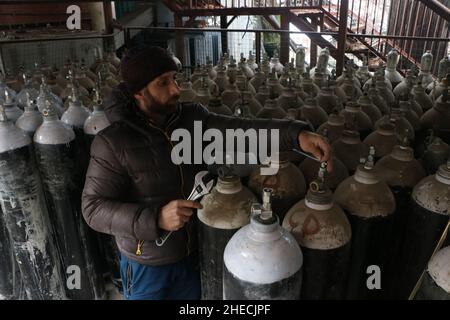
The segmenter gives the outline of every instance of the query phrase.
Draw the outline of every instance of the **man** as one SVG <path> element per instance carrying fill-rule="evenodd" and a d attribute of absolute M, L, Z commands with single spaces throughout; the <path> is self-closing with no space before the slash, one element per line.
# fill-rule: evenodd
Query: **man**
<path fill-rule="evenodd" d="M 324 161 L 330 160 L 330 147 L 321 136 L 305 131 L 306 126 L 304 122 L 284 120 L 259 120 L 239 119 L 210 113 L 201 105 L 193 103 L 178 104 L 179 88 L 174 78 L 177 68 L 174 62 L 164 49 L 150 46 L 122 60 L 121 69 L 124 82 L 117 87 L 105 103 L 105 112 L 112 125 L 96 135 L 91 148 L 91 158 L 82 199 L 83 214 L 87 222 L 94 230 L 114 235 L 121 254 L 121 272 L 125 299 L 200 299 L 199 274 L 192 256 L 195 250 L 192 216 L 195 209 L 202 208 L 198 202 L 184 200 L 191 191 L 195 175 L 204 166 L 184 164 L 177 165 L 170 159 L 173 143 L 170 139 L 171 133 L 178 128 L 183 128 L 193 133 L 194 121 L 201 121 L 205 128 L 215 128 L 223 131 L 228 128 L 280 129 L 280 151 L 286 151 L 298 146 Z M 174 231 L 163 246 L 158 246 L 154 242 L 169 231 Z"/>

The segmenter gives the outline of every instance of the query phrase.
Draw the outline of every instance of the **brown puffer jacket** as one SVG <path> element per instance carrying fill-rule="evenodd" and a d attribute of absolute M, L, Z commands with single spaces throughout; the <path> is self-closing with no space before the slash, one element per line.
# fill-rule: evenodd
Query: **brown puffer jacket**
<path fill-rule="evenodd" d="M 176 112 L 170 117 L 165 128 L 159 128 L 144 118 L 143 114 L 138 110 L 134 101 L 127 93 L 122 83 L 115 89 L 105 102 L 105 113 L 112 124 L 96 136 L 91 146 L 91 158 L 82 197 L 83 216 L 90 227 L 97 231 L 113 235 L 122 254 L 142 264 L 157 265 L 172 263 L 182 259 L 195 249 L 195 236 L 191 222 L 173 233 L 163 246 L 157 247 L 154 241 L 166 233 L 158 227 L 158 216 L 161 208 L 171 200 L 186 199 L 192 189 L 195 175 L 198 171 L 206 169 L 201 165 L 175 165 L 171 160 L 172 142 L 170 138 L 172 131 L 177 128 L 184 128 L 193 135 L 194 121 L 202 121 L 203 130 L 214 127 L 224 132 L 228 128 L 241 128 L 245 130 L 249 128 L 280 128 L 280 151 L 289 150 L 297 144 L 297 138 L 300 131 L 308 128 L 306 124 L 300 121 L 278 120 L 257 120 L 241 119 L 209 113 L 205 108 L 198 104 L 179 104 Z M 138 243 L 141 250 L 138 253 Z"/>

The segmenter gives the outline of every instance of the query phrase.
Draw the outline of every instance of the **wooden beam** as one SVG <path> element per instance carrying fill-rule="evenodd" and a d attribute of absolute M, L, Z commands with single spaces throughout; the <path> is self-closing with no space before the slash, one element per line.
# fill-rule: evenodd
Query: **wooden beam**
<path fill-rule="evenodd" d="M 280 27 L 275 19 L 272 18 L 272 16 L 266 15 L 263 16 L 267 22 L 271 25 L 273 29 L 278 30 L 280 29 Z"/>
<path fill-rule="evenodd" d="M 280 50 L 280 63 L 285 64 L 289 62 L 289 52 L 290 44 L 289 40 L 290 38 L 290 34 L 286 32 L 282 33 L 280 37 L 281 41 Z M 289 30 L 289 25 L 290 21 L 289 19 L 289 15 L 281 15 L 281 30 Z"/>
<path fill-rule="evenodd" d="M 184 32 L 179 30 L 175 31 L 175 39 L 176 55 L 182 64 L 184 65 L 185 61 L 184 42 Z M 175 14 L 174 13 L 174 17 L 175 27 L 181 28 L 183 25 L 182 16 Z"/>
<path fill-rule="evenodd" d="M 231 20 L 227 22 L 226 28 L 228 28 L 237 17 L 236 15 L 234 16 L 230 19 Z"/>
<path fill-rule="evenodd" d="M 261 39 L 261 32 L 256 32 L 255 35 L 255 43 L 256 55 L 255 60 L 256 58 L 256 63 L 259 65 L 261 61 L 261 44 L 262 46 Z"/>
<path fill-rule="evenodd" d="M 222 51 L 223 53 L 228 52 L 228 40 L 227 33 L 226 31 L 222 31 L 221 34 L 221 39 Z M 227 16 L 223 15 L 225 16 L 220 16 L 220 21 L 221 29 L 228 29 Z"/>
<path fill-rule="evenodd" d="M 336 75 L 339 76 L 342 74 L 344 66 L 345 56 L 345 50 L 347 34 L 347 28 L 348 8 L 348 4 L 349 6 L 348 0 L 342 0 L 340 8 L 339 27 L 338 45 L 337 49 L 336 66 Z"/>
<path fill-rule="evenodd" d="M 317 47 L 318 43 L 312 38 L 310 36 L 311 41 L 310 50 L 310 67 L 311 69 L 316 66 L 317 60 L 317 51 L 318 53 Z M 317 23 L 316 18 L 311 18 L 311 22 L 312 28 L 314 31 L 317 31 Z"/>

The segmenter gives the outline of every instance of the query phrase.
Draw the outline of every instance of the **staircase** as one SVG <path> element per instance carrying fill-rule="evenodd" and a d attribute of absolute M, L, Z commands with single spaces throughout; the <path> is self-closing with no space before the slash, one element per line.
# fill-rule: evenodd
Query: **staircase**
<path fill-rule="evenodd" d="M 356 58 L 361 59 L 368 56 L 379 60 L 386 61 L 386 54 L 391 48 L 395 48 L 403 58 L 402 63 L 406 65 L 414 64 L 420 67 L 420 58 L 424 50 L 430 48 L 435 57 L 434 71 L 437 71 L 437 62 L 441 57 L 443 50 L 440 43 L 436 46 L 423 40 L 390 38 L 376 37 L 387 34 L 401 36 L 446 38 L 450 37 L 449 28 L 450 10 L 443 5 L 446 0 L 429 0 L 425 1 L 403 0 L 258 0 L 162 0 L 176 15 L 195 17 L 195 16 L 221 16 L 258 15 L 264 16 L 274 29 L 280 29 L 275 20 L 270 18 L 273 15 L 280 15 L 284 21 L 284 29 L 291 23 L 302 31 L 317 31 L 318 25 L 321 31 L 328 31 L 340 34 L 333 36 L 335 41 L 330 42 L 318 34 L 307 34 L 311 41 L 322 48 L 328 47 L 332 56 L 336 59 L 345 59 L 345 56 L 339 56 L 337 45 L 339 38 L 343 36 L 343 30 L 339 30 L 340 23 L 339 19 L 343 2 L 348 2 L 347 21 L 345 44 L 345 53 L 353 54 Z M 419 30 L 424 20 L 429 22 L 426 30 Z M 366 34 L 374 37 L 362 37 L 357 34 Z M 289 46 L 289 40 L 286 45 Z"/>

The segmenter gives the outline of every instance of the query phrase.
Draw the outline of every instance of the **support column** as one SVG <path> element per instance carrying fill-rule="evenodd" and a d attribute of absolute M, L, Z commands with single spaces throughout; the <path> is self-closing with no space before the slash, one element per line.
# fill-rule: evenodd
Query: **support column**
<path fill-rule="evenodd" d="M 286 32 L 282 32 L 280 37 L 281 41 L 280 56 L 280 61 L 283 65 L 289 62 L 289 46 L 290 34 Z M 281 30 L 284 30 L 289 31 L 289 22 L 290 24 L 289 15 L 287 14 L 282 14 L 281 17 Z"/>
<path fill-rule="evenodd" d="M 101 2 L 94 2 L 88 4 L 89 12 L 91 20 L 91 24 L 92 30 L 94 30 L 98 32 L 105 32 L 106 30 L 105 19 L 103 3 Z"/>
<path fill-rule="evenodd" d="M 224 53 L 228 51 L 228 40 L 227 33 L 226 31 L 222 31 L 221 34 L 221 40 L 222 52 Z M 226 29 L 228 28 L 227 17 L 228 16 L 220 16 L 220 25 L 221 29 Z"/>
<path fill-rule="evenodd" d="M 256 32 L 255 37 L 255 45 L 256 55 L 255 59 L 257 64 L 259 65 L 261 61 L 261 44 L 262 46 L 261 39 L 261 32 Z"/>
<path fill-rule="evenodd" d="M 112 20 L 113 22 L 112 13 L 112 9 L 111 2 L 107 1 L 109 2 L 103 2 L 104 19 L 105 23 L 105 32 L 108 34 L 112 33 Z"/>
<path fill-rule="evenodd" d="M 176 55 L 182 64 L 183 66 L 185 63 L 184 40 L 184 32 L 182 31 L 176 31 L 175 34 L 175 41 Z M 174 14 L 174 20 L 176 29 L 177 28 L 181 28 L 183 27 L 182 16 L 180 15 Z"/>
<path fill-rule="evenodd" d="M 336 73 L 337 76 L 340 76 L 343 72 L 345 56 L 345 49 L 347 33 L 347 29 L 348 7 L 348 0 L 342 0 L 340 8 L 339 27 L 338 43 L 337 50 Z"/>
<path fill-rule="evenodd" d="M 311 69 L 316 66 L 317 60 L 317 44 L 313 41 L 311 39 L 310 54 L 310 69 Z M 318 24 L 317 19 L 316 17 L 311 17 L 311 24 L 315 32 L 316 31 L 317 31 Z"/>

